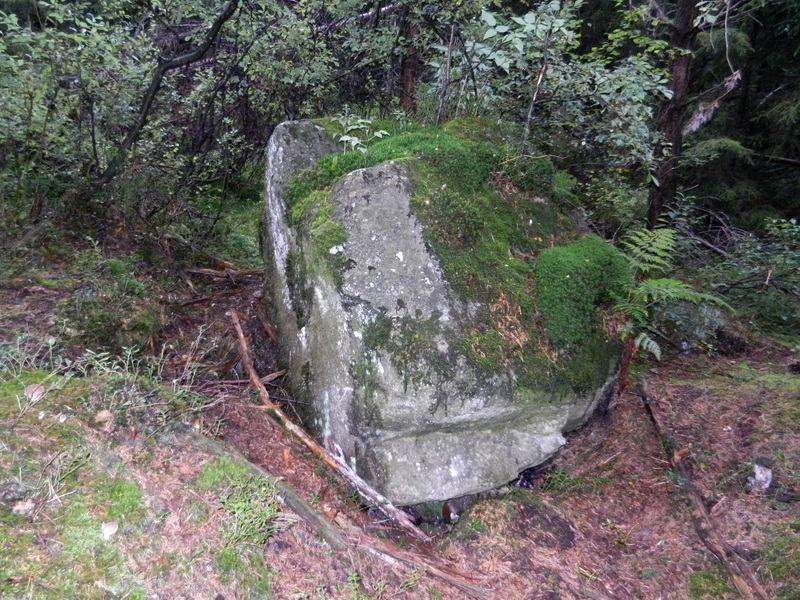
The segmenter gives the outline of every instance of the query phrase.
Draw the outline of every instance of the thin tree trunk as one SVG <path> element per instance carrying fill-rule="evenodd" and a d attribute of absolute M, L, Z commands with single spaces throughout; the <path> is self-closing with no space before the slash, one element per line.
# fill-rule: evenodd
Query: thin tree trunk
<path fill-rule="evenodd" d="M 448 88 L 450 83 L 452 54 L 452 50 L 455 36 L 456 24 L 451 25 L 450 37 L 448 45 L 445 69 L 442 85 L 440 92 L 435 123 L 435 127 L 439 127 L 442 121 L 443 116 L 444 104 Z"/>
<path fill-rule="evenodd" d="M 547 53 L 550 38 L 552 30 L 548 30 L 545 36 L 544 42 L 542 63 L 528 109 L 526 117 L 522 143 L 521 156 L 529 155 L 529 139 L 533 114 L 540 90 L 548 68 Z"/>
<path fill-rule="evenodd" d="M 418 50 L 415 46 L 415 40 L 418 34 L 418 30 L 416 26 L 410 22 L 407 14 L 405 18 L 404 34 L 406 46 L 406 52 L 401 62 L 401 71 L 402 93 L 400 104 L 401 108 L 407 112 L 413 113 L 416 108 L 415 97 L 419 72 L 421 67 L 421 63 Z"/>
<path fill-rule="evenodd" d="M 678 180 L 676 171 L 683 142 L 682 128 L 687 106 L 691 81 L 692 54 L 698 32 L 694 22 L 698 15 L 698 3 L 694 0 L 679 0 L 671 38 L 672 51 L 676 53 L 669 66 L 673 96 L 667 104 L 662 107 L 659 116 L 659 130 L 666 143 L 668 157 L 659 167 L 656 174 L 657 183 L 650 190 L 648 210 L 648 223 L 651 228 L 655 227 L 665 208 L 676 196 Z"/>

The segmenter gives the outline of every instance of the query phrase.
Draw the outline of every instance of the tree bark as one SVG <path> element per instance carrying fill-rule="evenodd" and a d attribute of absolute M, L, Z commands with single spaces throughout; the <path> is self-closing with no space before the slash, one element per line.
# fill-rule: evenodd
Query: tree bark
<path fill-rule="evenodd" d="M 450 36 L 447 51 L 445 70 L 443 76 L 442 86 L 440 91 L 439 100 L 435 122 L 435 126 L 439 127 L 442 122 L 444 110 L 444 105 L 451 76 L 451 68 L 452 52 L 456 27 L 456 25 L 452 23 L 450 30 Z"/>
<path fill-rule="evenodd" d="M 662 107 L 659 116 L 659 130 L 665 141 L 665 146 L 668 150 L 668 157 L 659 167 L 656 174 L 657 184 L 650 189 L 648 209 L 648 223 L 651 228 L 655 227 L 666 206 L 676 196 L 678 180 L 676 171 L 683 142 L 682 130 L 688 102 L 693 58 L 693 52 L 698 31 L 694 24 L 698 14 L 698 3 L 694 0 L 678 0 L 670 43 L 675 54 L 670 63 L 669 70 L 673 95 L 669 102 Z"/>
<path fill-rule="evenodd" d="M 400 104 L 401 108 L 409 113 L 413 113 L 416 109 L 415 96 L 418 78 L 421 67 L 421 62 L 418 49 L 415 46 L 415 39 L 419 33 L 417 27 L 406 15 L 403 34 L 405 39 L 406 51 L 401 62 L 401 72 L 402 92 Z"/>

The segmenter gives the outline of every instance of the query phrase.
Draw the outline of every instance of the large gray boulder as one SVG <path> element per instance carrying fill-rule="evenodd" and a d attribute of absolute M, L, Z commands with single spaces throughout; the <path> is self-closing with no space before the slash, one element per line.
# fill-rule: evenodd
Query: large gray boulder
<path fill-rule="evenodd" d="M 290 226 L 284 194 L 289 177 L 322 156 L 337 150 L 321 128 L 309 123 L 285 123 L 275 130 L 268 147 L 264 244 L 267 279 L 265 299 L 279 336 L 279 360 L 289 369 L 293 394 L 310 405 L 309 423 L 327 443 L 338 446 L 359 474 L 373 484 L 393 502 L 402 505 L 444 500 L 493 488 L 514 479 L 520 471 L 544 461 L 566 443 L 562 433 L 585 422 L 601 397 L 610 391 L 613 381 L 587 392 L 550 392 L 517 386 L 513 371 L 487 373 L 472 363 L 459 340 L 479 306 L 461 301 L 448 283 L 411 207 L 411 184 L 408 169 L 395 161 L 352 172 L 338 180 L 328 200 L 327 217 L 338 235 L 326 237 Z"/>

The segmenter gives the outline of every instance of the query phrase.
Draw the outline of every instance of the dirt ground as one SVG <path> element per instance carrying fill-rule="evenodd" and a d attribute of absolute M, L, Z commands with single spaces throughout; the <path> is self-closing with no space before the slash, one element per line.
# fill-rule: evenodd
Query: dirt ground
<path fill-rule="evenodd" d="M 274 599 L 454 599 L 481 596 L 445 582 L 413 557 L 427 557 L 492 598 L 515 600 L 593 598 L 634 599 L 737 598 L 741 596 L 693 527 L 688 502 L 637 391 L 636 377 L 646 377 L 657 401 L 656 406 L 720 534 L 750 566 L 770 598 L 800 599 L 800 377 L 795 353 L 778 344 L 753 338 L 726 355 L 701 349 L 687 355 L 676 354 L 662 363 L 638 363 L 628 389 L 613 399 L 608 414 L 594 419 L 568 436 L 568 444 L 550 461 L 487 497 L 476 500 L 454 525 L 432 519 L 420 526 L 434 537 L 432 544 L 419 544 L 399 531 L 379 513 L 364 506 L 352 489 L 261 409 L 239 365 L 230 312 L 235 309 L 243 319 L 261 377 L 276 372 L 269 326 L 259 308 L 261 283 L 254 275 L 188 274 L 160 306 L 161 326 L 143 352 L 152 361 L 160 360 L 162 377 L 202 395 L 207 408 L 193 416 L 192 426 L 210 438 L 234 445 L 253 462 L 289 485 L 354 542 L 350 551 L 334 552 L 301 520 L 273 536 L 260 551 Z M 51 271 L 45 280 L 42 275 L 9 277 L 0 287 L 0 334 L 7 343 L 22 333 L 42 340 L 63 330 L 58 307 L 81 288 L 47 285 L 68 275 Z M 279 375 L 267 387 L 290 415 L 296 413 Z M 756 464 L 772 472 L 771 484 L 763 491 L 752 486 Z M 393 562 L 370 551 L 386 543 L 409 560 Z M 186 544 L 198 543 L 197 531 L 185 534 Z M 172 523 L 169 535 L 181 537 L 180 527 Z M 171 460 L 189 465 L 195 460 L 188 456 Z M 79 342 L 64 353 L 79 356 Z M 248 598 L 246 589 L 234 596 Z"/>

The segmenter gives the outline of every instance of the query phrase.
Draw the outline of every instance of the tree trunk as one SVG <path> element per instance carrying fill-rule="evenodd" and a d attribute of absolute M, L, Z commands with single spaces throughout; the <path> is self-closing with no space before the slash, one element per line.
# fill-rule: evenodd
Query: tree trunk
<path fill-rule="evenodd" d="M 656 176 L 659 183 L 650 189 L 648 210 L 648 223 L 651 228 L 655 227 L 664 209 L 676 195 L 678 180 L 676 171 L 683 141 L 682 129 L 688 101 L 691 78 L 692 55 L 698 31 L 694 24 L 698 14 L 697 0 L 678 0 L 671 38 L 672 51 L 676 53 L 669 66 L 673 96 L 669 102 L 663 106 L 659 114 L 659 131 L 663 136 L 668 149 L 668 157 L 658 168 Z"/>
<path fill-rule="evenodd" d="M 413 113 L 416 109 L 415 96 L 421 64 L 418 50 L 415 46 L 415 39 L 418 34 L 418 28 L 407 18 L 405 22 L 403 35 L 405 39 L 406 47 L 406 51 L 401 63 L 401 71 L 402 93 L 400 105 L 402 109 L 409 113 Z"/>

